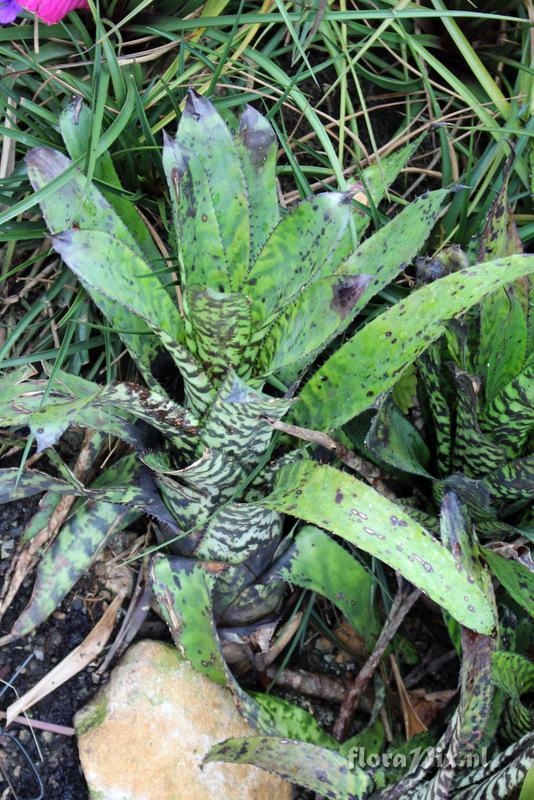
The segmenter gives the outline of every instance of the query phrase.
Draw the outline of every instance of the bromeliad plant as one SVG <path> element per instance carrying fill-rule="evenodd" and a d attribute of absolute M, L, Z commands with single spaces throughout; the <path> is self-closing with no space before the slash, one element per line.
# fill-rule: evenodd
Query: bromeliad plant
<path fill-rule="evenodd" d="M 273 436 L 273 424 L 286 415 L 295 424 L 334 432 L 390 390 L 404 371 L 443 333 L 446 321 L 463 313 L 488 293 L 534 270 L 534 258 L 513 255 L 466 268 L 420 289 L 358 328 L 337 350 L 332 343 L 421 250 L 448 195 L 440 189 L 414 201 L 376 233 L 361 242 L 367 219 L 352 208 L 353 191 L 321 193 L 284 212 L 279 208 L 275 177 L 276 139 L 267 120 L 250 107 L 226 124 L 208 100 L 190 91 L 175 140 L 166 137 L 163 154 L 171 201 L 180 286 L 150 265 L 151 243 L 133 210 L 121 199 L 109 155 L 103 157 L 95 174 L 104 190 L 89 183 L 65 155 L 41 147 L 29 152 L 27 164 L 55 248 L 127 348 L 145 383 L 98 385 L 52 368 L 48 381 L 29 379 L 25 370 L 4 377 L 0 415 L 3 426 L 28 425 L 39 450 L 47 449 L 60 477 L 33 470 L 0 470 L 0 497 L 3 502 L 47 491 L 25 540 L 35 536 L 66 494 L 82 498 L 39 564 L 33 597 L 7 638 L 25 635 L 53 611 L 110 536 L 144 511 L 155 519 L 160 546 L 150 568 L 155 596 L 180 648 L 197 669 L 232 688 L 240 708 L 264 733 L 302 737 L 327 745 L 323 759 L 329 783 L 339 777 L 333 742 L 299 711 L 267 696 L 250 696 L 239 687 L 222 657 L 216 629 L 257 624 L 279 608 L 287 581 L 322 593 L 353 621 L 368 579 L 366 571 L 329 533 L 382 560 L 447 610 L 466 630 L 489 636 L 497 624 L 489 592 L 474 570 L 404 511 L 348 472 L 313 461 L 305 447 L 291 451 Z M 90 445 L 96 452 L 111 435 L 131 448 L 88 487 L 66 468 L 53 447 L 70 425 L 97 431 Z M 68 108 L 60 125 L 70 157 L 78 160 L 86 148 L 87 111 Z M 368 197 L 376 204 L 409 155 L 410 149 L 366 173 Z M 346 793 L 338 786 L 336 797 L 360 797 L 371 785 L 365 773 L 352 775 Z M 286 514 L 310 524 L 283 536 L 283 519 Z M 308 379 L 307 370 L 329 344 L 333 352 Z"/>

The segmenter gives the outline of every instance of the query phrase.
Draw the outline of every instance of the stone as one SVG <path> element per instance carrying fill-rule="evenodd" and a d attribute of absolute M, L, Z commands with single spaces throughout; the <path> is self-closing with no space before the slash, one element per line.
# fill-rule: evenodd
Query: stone
<path fill-rule="evenodd" d="M 173 645 L 147 640 L 134 644 L 112 673 L 109 682 L 75 718 L 81 764 L 89 787 L 91 800 L 251 800 L 290 800 L 292 793 L 291 785 L 276 776 L 251 766 L 216 763 L 208 763 L 201 770 L 201 763 L 212 745 L 229 738 L 256 734 L 236 709 L 231 693 L 193 670 Z"/>

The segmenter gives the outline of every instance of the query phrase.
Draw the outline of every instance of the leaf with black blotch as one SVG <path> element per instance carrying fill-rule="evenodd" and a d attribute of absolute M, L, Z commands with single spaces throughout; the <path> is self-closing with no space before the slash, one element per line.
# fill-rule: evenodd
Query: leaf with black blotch
<path fill-rule="evenodd" d="M 327 431 L 340 427 L 353 417 L 373 405 L 377 397 L 392 388 L 401 373 L 434 341 L 442 335 L 446 320 L 462 314 L 486 294 L 524 275 L 534 273 L 534 256 L 512 256 L 465 269 L 436 281 L 413 292 L 407 297 L 366 324 L 321 366 L 303 388 L 292 415 L 298 425 Z"/>
<path fill-rule="evenodd" d="M 258 322 L 270 322 L 283 307 L 293 300 L 300 291 L 311 281 L 332 274 L 329 258 L 348 223 L 350 212 L 350 194 L 326 192 L 303 201 L 289 210 L 270 235 L 247 276 L 242 290 L 253 299 L 253 321 Z"/>
<path fill-rule="evenodd" d="M 235 139 L 236 150 L 240 159 L 245 179 L 250 219 L 250 258 L 253 262 L 273 229 L 277 224 L 280 218 L 275 169 L 277 149 L 276 136 L 268 120 L 248 104 L 239 119 L 239 126 Z"/>

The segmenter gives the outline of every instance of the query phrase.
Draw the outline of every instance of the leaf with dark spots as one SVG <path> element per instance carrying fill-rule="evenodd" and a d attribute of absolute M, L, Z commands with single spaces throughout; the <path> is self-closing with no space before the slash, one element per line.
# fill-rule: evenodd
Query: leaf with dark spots
<path fill-rule="evenodd" d="M 206 98 L 190 90 L 188 94 L 184 111 L 180 119 L 176 140 L 180 148 L 190 156 L 179 190 L 177 221 L 177 235 L 180 242 L 185 273 L 183 277 L 185 285 L 199 284 L 214 290 L 238 291 L 249 266 L 250 250 L 250 222 L 245 179 L 235 143 L 229 130 L 217 110 Z"/>
<path fill-rule="evenodd" d="M 253 765 L 277 774 L 288 780 L 334 800 L 362 800 L 373 787 L 372 779 L 359 767 L 355 765 L 349 768 L 347 758 L 331 750 L 298 740 L 272 737 L 251 737 L 243 738 L 229 739 L 212 747 L 205 759 L 205 763 L 221 761 Z"/>
<path fill-rule="evenodd" d="M 150 572 L 154 592 L 161 614 L 168 625 L 174 640 L 181 653 L 190 661 L 194 668 L 220 685 L 227 685 L 233 695 L 240 712 L 254 728 L 267 735 L 277 735 L 292 726 L 293 731 L 303 720 L 301 709 L 296 708 L 292 720 L 288 701 L 279 702 L 277 697 L 257 701 L 241 688 L 223 659 L 213 617 L 211 591 L 216 575 L 203 567 L 202 562 L 191 559 L 157 556 L 152 561 Z M 320 736 L 320 729 L 316 728 L 309 734 L 316 738 Z"/>
<path fill-rule="evenodd" d="M 246 184 L 250 219 L 250 235 L 251 239 L 250 256 L 251 263 L 254 261 L 269 235 L 280 219 L 280 214 L 276 184 L 276 136 L 268 120 L 248 104 L 239 119 L 239 128 L 235 141 L 237 152 L 240 159 Z"/>
<path fill-rule="evenodd" d="M 246 277 L 243 289 L 253 300 L 253 319 L 256 323 L 269 322 L 311 281 L 332 274 L 329 257 L 348 224 L 350 209 L 344 201 L 344 194 L 334 192 L 326 192 L 301 202 L 292 208 L 273 230 Z M 328 224 L 324 225 L 323 217 L 326 212 L 330 218 Z"/>
<path fill-rule="evenodd" d="M 436 281 L 413 292 L 406 298 L 374 318 L 336 351 L 314 374 L 300 392 L 300 398 L 291 415 L 296 424 L 326 431 L 339 427 L 373 404 L 380 395 L 392 388 L 398 377 L 430 344 L 442 335 L 447 320 L 462 314 L 489 292 L 522 276 L 534 273 L 534 256 L 512 256 L 471 267 Z M 397 338 L 396 344 L 392 344 L 392 338 Z M 399 336 L 390 336 L 395 331 Z"/>
<path fill-rule="evenodd" d="M 332 290 L 333 297 L 331 303 L 331 308 L 338 313 L 343 320 L 348 316 L 367 288 L 372 277 L 366 273 L 361 275 L 350 276 L 340 279 L 338 283 L 333 285 Z"/>
<path fill-rule="evenodd" d="M 398 507 L 364 483 L 331 467 L 311 462 L 302 462 L 280 469 L 274 491 L 261 503 L 269 508 L 288 513 L 307 522 L 326 528 L 341 538 L 377 557 L 402 574 L 406 579 L 425 592 L 463 624 L 474 630 L 491 633 L 495 626 L 494 610 L 485 593 L 466 569 L 459 570 L 452 554 Z M 345 499 L 339 504 L 334 503 L 337 490 L 342 490 Z"/>
<path fill-rule="evenodd" d="M 510 204 L 508 198 L 508 189 L 510 174 L 515 158 L 514 152 L 506 160 L 503 171 L 503 180 L 501 188 L 491 205 L 485 226 L 480 237 L 480 243 L 478 255 L 478 262 L 486 261 L 491 257 L 501 257 L 516 254 L 523 252 L 522 242 L 512 215 Z"/>
<path fill-rule="evenodd" d="M 433 783 L 443 790 L 453 785 L 458 756 L 476 752 L 480 746 L 490 719 L 493 690 L 491 683 L 491 658 L 496 649 L 496 640 L 462 625 L 461 632 L 462 653 L 461 680 L 461 692 L 456 721 L 449 746 L 447 763 L 439 769 Z M 472 575 L 476 583 L 486 595 L 488 603 L 495 607 L 490 575 L 478 559 L 471 527 L 455 492 L 446 491 L 441 510 L 441 523 L 442 539 L 453 555 L 459 567 Z M 470 602 L 466 596 L 465 602 Z"/>

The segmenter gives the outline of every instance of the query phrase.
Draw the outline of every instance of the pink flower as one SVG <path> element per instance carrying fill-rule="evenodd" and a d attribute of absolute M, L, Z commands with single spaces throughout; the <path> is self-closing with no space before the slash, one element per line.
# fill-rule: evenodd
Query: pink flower
<path fill-rule="evenodd" d="M 53 24 L 59 22 L 67 14 L 73 10 L 81 8 L 88 8 L 87 0 L 19 0 L 21 6 L 26 10 L 37 14 L 39 18 L 47 24 Z"/>

